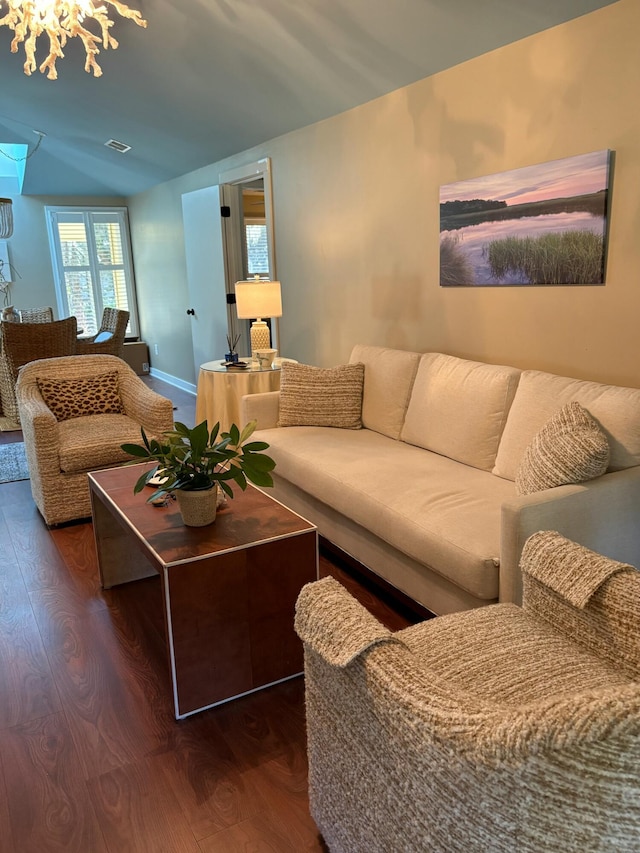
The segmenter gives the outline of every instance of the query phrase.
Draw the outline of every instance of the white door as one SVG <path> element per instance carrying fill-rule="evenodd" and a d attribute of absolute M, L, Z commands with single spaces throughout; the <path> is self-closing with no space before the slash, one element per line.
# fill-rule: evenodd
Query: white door
<path fill-rule="evenodd" d="M 223 360 L 228 349 L 227 340 L 227 315 L 224 240 L 223 235 L 224 229 L 221 208 L 220 187 L 214 186 L 183 194 L 182 201 L 189 302 L 187 309 L 191 322 L 195 377 L 197 382 L 200 364 L 214 360 Z"/>

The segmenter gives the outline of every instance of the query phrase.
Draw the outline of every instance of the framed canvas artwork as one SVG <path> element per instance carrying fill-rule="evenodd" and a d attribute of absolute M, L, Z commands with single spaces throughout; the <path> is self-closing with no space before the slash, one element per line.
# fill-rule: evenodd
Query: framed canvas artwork
<path fill-rule="evenodd" d="M 609 149 L 445 185 L 440 188 L 440 285 L 444 287 L 477 286 L 602 285 L 605 280 L 605 267 L 611 155 Z"/>

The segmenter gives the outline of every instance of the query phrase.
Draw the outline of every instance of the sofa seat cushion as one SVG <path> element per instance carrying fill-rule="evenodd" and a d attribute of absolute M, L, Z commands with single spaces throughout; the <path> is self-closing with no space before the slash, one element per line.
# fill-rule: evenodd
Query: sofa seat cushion
<path fill-rule="evenodd" d="M 354 432 L 328 428 L 296 427 L 257 431 L 254 436 L 270 443 L 269 453 L 277 463 L 274 474 L 297 486 L 417 561 L 428 566 L 481 600 L 497 599 L 501 504 L 516 494 L 514 485 L 483 471 L 456 463 L 447 458 L 386 437 L 367 429 Z"/>
<path fill-rule="evenodd" d="M 421 357 L 401 435 L 402 440 L 483 470 L 492 471 L 509 408 L 517 388 L 520 371 L 512 367 L 480 363 L 437 353 L 427 353 Z"/>
<path fill-rule="evenodd" d="M 539 371 L 524 371 L 521 376 L 516 395 L 512 404 L 500 444 L 493 473 L 499 476 L 514 480 L 526 449 L 543 426 L 564 404 L 575 400 L 597 421 L 607 437 L 610 450 L 609 470 L 616 471 L 640 465 L 640 389 L 621 387 L 573 379 Z"/>
<path fill-rule="evenodd" d="M 67 474 L 97 469 L 128 461 L 132 458 L 120 448 L 122 443 L 140 443 L 141 437 L 140 424 L 126 415 L 104 414 L 71 419 L 58 424 L 60 470 Z"/>
<path fill-rule="evenodd" d="M 616 667 L 570 640 L 539 619 L 534 618 L 515 605 L 501 604 L 442 616 L 407 628 L 394 635 L 410 648 L 428 670 L 438 675 L 455 690 L 462 690 L 482 699 L 514 707 L 535 702 L 542 696 L 572 696 L 579 690 L 593 690 L 631 684 L 632 680 Z"/>

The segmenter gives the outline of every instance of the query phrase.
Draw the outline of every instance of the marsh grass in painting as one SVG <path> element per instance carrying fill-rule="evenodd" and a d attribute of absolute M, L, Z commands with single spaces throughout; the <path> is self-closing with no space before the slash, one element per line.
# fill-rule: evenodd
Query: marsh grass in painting
<path fill-rule="evenodd" d="M 440 285 L 447 286 L 603 284 L 604 278 L 605 245 L 609 183 L 609 151 L 603 151 L 444 186 L 440 193 Z"/>

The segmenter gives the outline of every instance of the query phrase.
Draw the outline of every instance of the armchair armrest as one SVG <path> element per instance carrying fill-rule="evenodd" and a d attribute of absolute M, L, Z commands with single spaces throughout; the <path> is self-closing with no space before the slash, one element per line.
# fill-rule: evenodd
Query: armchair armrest
<path fill-rule="evenodd" d="M 269 429 L 277 427 L 279 412 L 280 391 L 273 391 L 249 395 L 244 395 L 241 399 L 240 407 L 241 423 L 244 424 L 256 419 L 258 424 L 257 429 Z"/>
<path fill-rule="evenodd" d="M 32 479 L 36 470 L 42 473 L 58 473 L 60 468 L 58 449 L 58 423 L 56 418 L 45 403 L 35 383 L 24 384 L 20 386 L 18 393 L 18 404 L 25 447 Z"/>
<path fill-rule="evenodd" d="M 569 539 L 610 558 L 635 565 L 640 565 L 640 466 L 621 471 L 609 473 L 583 484 L 561 486 L 513 499 L 503 504 L 501 514 L 500 601 L 520 603 L 522 596 L 522 585 L 519 562 L 524 544 L 530 535 L 541 530 L 554 530 Z"/>
<path fill-rule="evenodd" d="M 343 667 L 377 642 L 395 641 L 392 634 L 386 629 L 366 610 L 333 578 L 328 578 L 306 585 L 300 593 L 296 606 L 295 629 L 302 641 L 311 649 L 333 665 Z"/>
<path fill-rule="evenodd" d="M 146 385 L 132 372 L 131 374 L 125 373 L 120 373 L 119 380 L 119 390 L 125 413 L 143 426 L 146 433 L 157 436 L 173 428 L 173 406 L 172 401 L 154 391 Z"/>

